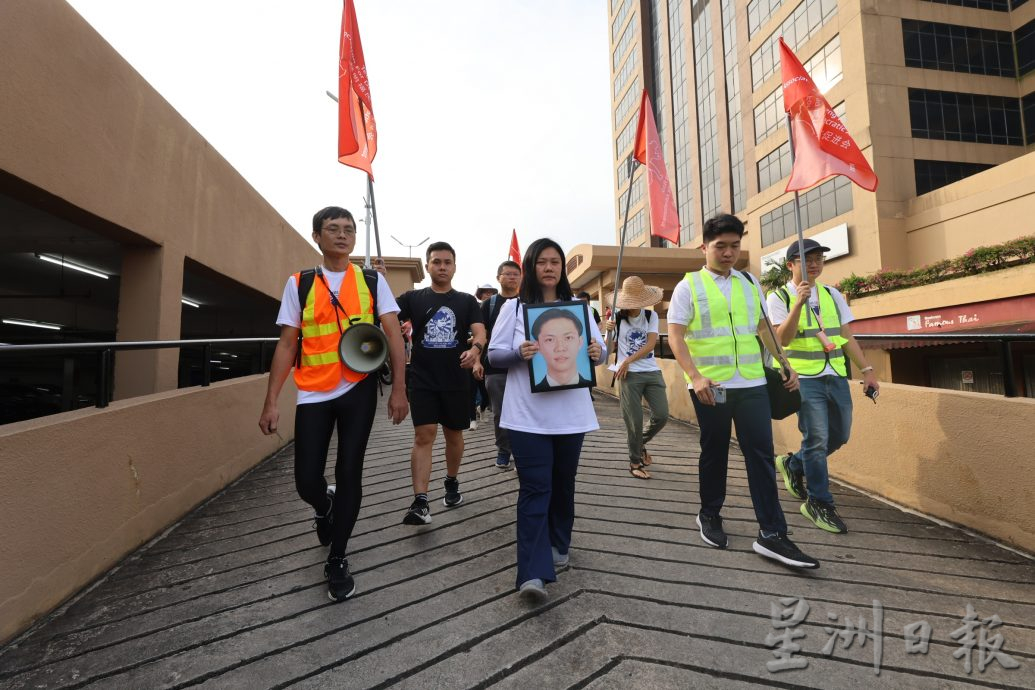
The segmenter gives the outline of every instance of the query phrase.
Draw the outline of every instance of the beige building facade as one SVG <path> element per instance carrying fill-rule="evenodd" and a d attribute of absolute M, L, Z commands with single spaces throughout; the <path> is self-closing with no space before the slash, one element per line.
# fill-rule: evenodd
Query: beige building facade
<path fill-rule="evenodd" d="M 721 0 L 610 0 L 613 141 L 617 242 L 630 197 L 627 246 L 663 246 L 669 243 L 649 235 L 649 210 L 642 167 L 627 174 L 643 88 L 651 98 L 681 221 L 680 247 L 698 246 L 704 220 L 719 212 L 733 212 L 747 222 L 751 270 L 761 272 L 781 257 L 796 233 L 793 195 L 783 192 L 792 164 L 780 80 L 778 40 L 781 36 L 796 53 L 873 166 L 881 183 L 873 194 L 838 176 L 800 194 L 805 234 L 832 248 L 822 280 L 832 284 L 853 274 L 864 276 L 883 270 L 908 270 L 962 255 L 970 249 L 1035 234 L 1030 221 L 1035 199 L 1035 3 L 1019 0 Z M 1015 346 L 1018 391 L 1031 396 L 1030 347 Z M 989 330 L 1035 322 L 1035 313 L 1026 307 L 1006 320 L 985 321 L 974 327 Z M 915 356 L 898 357 L 893 348 L 882 356 L 897 381 L 894 359 L 901 359 L 899 370 L 916 370 Z M 1018 295 L 1035 295 L 1035 283 L 1012 279 L 1012 268 L 1002 275 Z M 984 299 L 959 289 L 954 305 L 963 313 Z M 933 369 L 923 383 L 945 386 Z M 868 318 L 900 315 L 877 307 Z M 951 347 L 938 351 L 947 358 L 955 352 Z"/>

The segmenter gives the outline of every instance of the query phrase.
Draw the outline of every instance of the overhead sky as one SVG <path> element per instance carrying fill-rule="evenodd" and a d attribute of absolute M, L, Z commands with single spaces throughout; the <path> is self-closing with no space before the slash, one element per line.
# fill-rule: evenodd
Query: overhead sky
<path fill-rule="evenodd" d="M 568 249 L 579 243 L 613 244 L 614 220 L 609 83 L 609 48 L 606 0 L 356 0 L 356 10 L 368 68 L 380 142 L 374 163 L 375 191 L 383 254 L 405 257 L 409 251 L 390 237 L 414 245 L 426 237 L 450 242 L 458 251 L 457 289 L 473 292 L 478 283 L 495 282 L 495 267 L 506 258 L 512 228 L 516 228 L 522 252 L 535 237 L 550 236 Z M 292 226 L 309 239 L 312 213 L 327 205 L 343 205 L 355 214 L 361 231 L 356 253 L 365 253 L 362 219 L 365 173 L 336 163 L 337 108 L 324 91 L 336 92 L 342 0 L 177 0 L 69 0 L 70 4 L 224 156 Z"/>

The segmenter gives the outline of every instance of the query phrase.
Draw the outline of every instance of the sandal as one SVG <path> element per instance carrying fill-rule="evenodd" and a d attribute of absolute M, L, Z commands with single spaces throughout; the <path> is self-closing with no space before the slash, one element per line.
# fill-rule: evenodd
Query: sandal
<path fill-rule="evenodd" d="M 644 447 L 642 458 L 642 465 L 648 466 L 652 464 L 652 458 L 651 456 Z"/>
<path fill-rule="evenodd" d="M 651 475 L 646 471 L 644 463 L 636 464 L 630 463 L 629 471 L 631 475 L 637 478 L 646 480 L 651 478 Z"/>

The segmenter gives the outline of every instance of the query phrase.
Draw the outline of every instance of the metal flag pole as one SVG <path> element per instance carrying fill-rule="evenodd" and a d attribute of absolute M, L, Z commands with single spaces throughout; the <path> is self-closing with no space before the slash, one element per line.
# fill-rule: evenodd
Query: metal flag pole
<path fill-rule="evenodd" d="M 626 236 L 631 204 L 631 197 L 633 185 L 633 175 L 639 163 L 631 152 L 627 162 L 629 182 L 629 186 L 626 197 L 625 210 L 620 242 L 618 258 L 616 268 L 615 282 L 612 295 L 611 308 L 612 319 L 616 319 L 617 305 L 616 307 L 617 293 L 620 283 L 622 262 L 626 240 Z M 609 332 L 607 340 L 610 342 L 612 336 Z"/>
<path fill-rule="evenodd" d="M 366 250 L 364 268 L 372 268 L 370 247 L 371 223 L 371 214 L 372 206 L 369 196 L 363 197 L 366 212 L 364 221 L 366 229 Z M 368 186 L 369 184 L 369 176 L 368 178 Z"/>
<path fill-rule="evenodd" d="M 794 190 L 794 208 L 797 234 L 798 254 L 803 280 L 813 286 L 809 279 L 804 246 L 804 233 L 800 205 L 799 190 Z M 809 304 L 809 309 L 815 318 L 818 329 L 817 335 L 827 352 L 835 349 L 835 345 L 828 339 L 820 318 L 819 310 Z M 792 127 L 792 119 L 790 113 L 787 113 L 787 128 L 789 145 L 791 154 L 792 170 L 795 159 L 795 146 Z"/>
<path fill-rule="evenodd" d="M 382 254 L 376 210 L 376 204 L 374 195 L 374 191 L 372 179 L 368 176 L 367 184 L 370 203 L 370 210 L 372 215 L 376 250 L 378 259 L 382 259 Z M 369 236 L 368 238 L 368 245 L 369 243 Z"/>

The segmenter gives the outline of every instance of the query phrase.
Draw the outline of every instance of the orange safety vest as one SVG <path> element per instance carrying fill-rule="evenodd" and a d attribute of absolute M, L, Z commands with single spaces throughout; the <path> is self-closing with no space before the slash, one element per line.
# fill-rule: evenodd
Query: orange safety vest
<path fill-rule="evenodd" d="M 363 273 L 350 264 L 343 279 L 338 298 L 347 315 L 341 313 L 333 306 L 325 281 L 316 275 L 302 309 L 301 330 L 302 338 L 300 364 L 294 371 L 294 378 L 297 388 L 308 391 L 328 391 L 334 389 L 342 379 L 353 382 L 362 381 L 367 375 L 350 370 L 340 359 L 338 347 L 341 334 L 356 322 L 374 323 L 374 302 Z M 300 280 L 300 272 L 294 275 L 297 286 Z"/>

